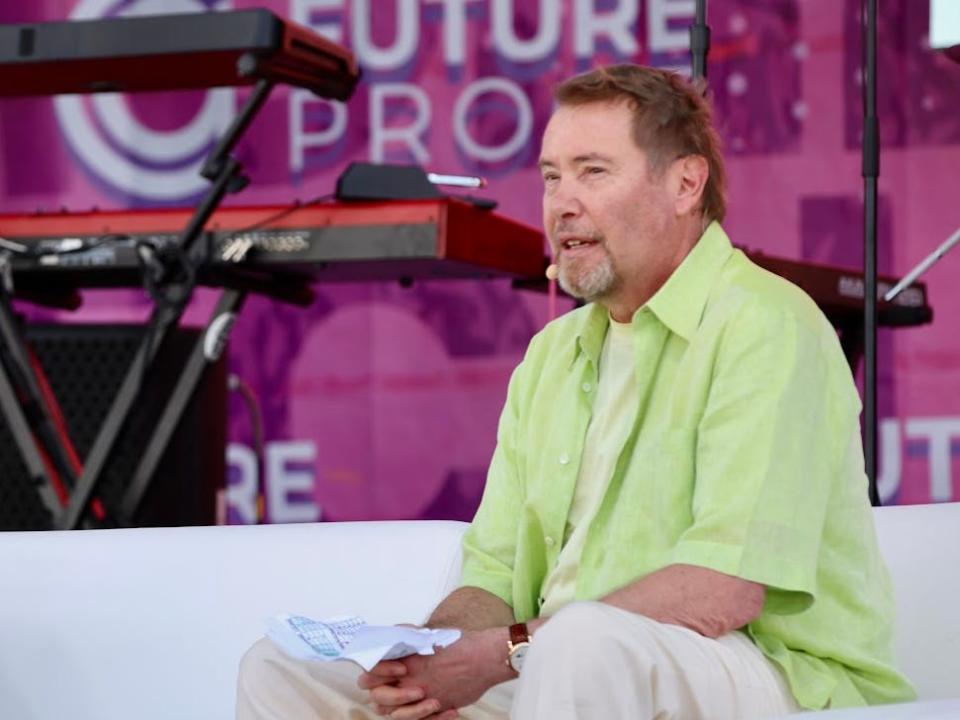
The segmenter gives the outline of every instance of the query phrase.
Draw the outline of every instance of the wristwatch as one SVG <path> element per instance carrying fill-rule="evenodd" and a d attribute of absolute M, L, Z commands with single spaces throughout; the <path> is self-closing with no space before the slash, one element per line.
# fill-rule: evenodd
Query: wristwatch
<path fill-rule="evenodd" d="M 506 664 L 518 673 L 521 671 L 531 640 L 526 623 L 517 623 L 509 627 L 508 654 Z"/>

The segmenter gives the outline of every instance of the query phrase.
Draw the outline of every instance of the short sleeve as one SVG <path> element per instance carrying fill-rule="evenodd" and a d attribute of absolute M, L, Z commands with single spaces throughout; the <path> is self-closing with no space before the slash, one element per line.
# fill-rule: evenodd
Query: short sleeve
<path fill-rule="evenodd" d="M 852 432 L 857 433 L 859 401 L 835 334 L 822 317 L 800 317 L 781 311 L 744 308 L 725 330 L 715 361 L 715 372 L 704 412 L 697 427 L 695 487 L 691 505 L 693 521 L 674 549 L 673 562 L 699 565 L 767 586 L 766 612 L 787 614 L 808 608 L 816 597 L 819 554 L 825 516 L 835 482 L 843 474 Z"/>

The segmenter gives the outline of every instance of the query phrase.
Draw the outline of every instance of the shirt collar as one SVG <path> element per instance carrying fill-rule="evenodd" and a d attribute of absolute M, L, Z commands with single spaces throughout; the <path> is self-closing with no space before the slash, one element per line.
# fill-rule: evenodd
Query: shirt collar
<path fill-rule="evenodd" d="M 609 314 L 606 308 L 596 303 L 591 303 L 588 307 L 584 318 L 575 338 L 575 342 L 570 358 L 571 366 L 580 352 L 585 354 L 593 364 L 597 364 L 609 323 Z"/>
<path fill-rule="evenodd" d="M 646 305 L 668 329 L 687 340 L 691 340 L 700 323 L 709 293 L 717 277 L 734 250 L 726 234 L 718 222 L 713 221 L 681 264 L 647 303 Z"/>
<path fill-rule="evenodd" d="M 646 307 L 672 332 L 690 341 L 700 322 L 710 289 L 721 269 L 731 255 L 733 248 L 726 234 L 718 222 L 714 221 L 707 228 L 704 233 L 679 266 L 664 284 L 634 316 L 635 323 L 638 315 Z M 570 363 L 582 352 L 596 365 L 608 327 L 609 317 L 607 309 L 599 304 L 594 303 L 589 306 L 576 335 Z"/>

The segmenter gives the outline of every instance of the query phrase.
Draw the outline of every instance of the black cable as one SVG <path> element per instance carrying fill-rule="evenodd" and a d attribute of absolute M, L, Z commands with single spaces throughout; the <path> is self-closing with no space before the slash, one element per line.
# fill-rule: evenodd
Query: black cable
<path fill-rule="evenodd" d="M 257 462 L 257 481 L 256 490 L 257 494 L 255 510 L 256 515 L 255 520 L 257 524 L 261 524 L 266 517 L 266 484 L 264 473 L 265 446 L 262 413 L 256 396 L 251 387 L 236 374 L 232 373 L 228 377 L 228 389 L 237 391 L 241 397 L 248 412 L 250 419 Z"/>

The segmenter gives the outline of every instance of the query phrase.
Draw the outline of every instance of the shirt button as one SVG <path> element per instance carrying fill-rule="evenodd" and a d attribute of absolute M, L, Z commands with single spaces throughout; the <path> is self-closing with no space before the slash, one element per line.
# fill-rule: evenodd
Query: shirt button
<path fill-rule="evenodd" d="M 543 539 L 548 547 L 552 547 L 554 544 L 554 540 L 552 536 L 547 536 Z"/>
<path fill-rule="evenodd" d="M 561 465 L 565 465 L 569 463 L 569 457 L 567 453 L 562 453 L 559 457 L 559 462 Z"/>
<path fill-rule="evenodd" d="M 585 393 L 589 393 L 592 389 L 593 385 L 589 382 L 585 382 L 581 385 L 582 389 Z"/>

